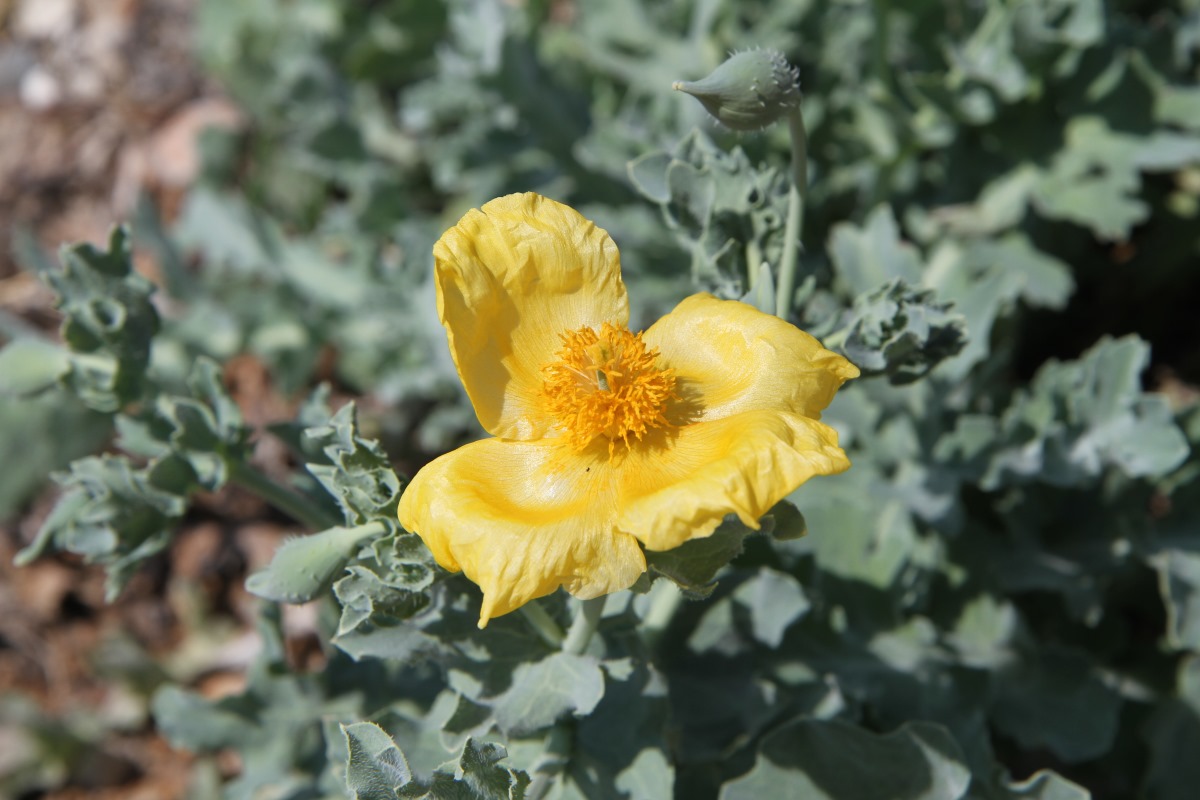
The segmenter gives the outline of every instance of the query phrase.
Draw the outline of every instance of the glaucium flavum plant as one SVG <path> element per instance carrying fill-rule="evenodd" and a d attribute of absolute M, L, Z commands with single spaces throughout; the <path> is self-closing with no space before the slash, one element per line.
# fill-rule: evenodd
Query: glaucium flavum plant
<path fill-rule="evenodd" d="M 856 367 L 792 325 L 741 302 L 694 294 L 641 334 L 628 331 L 628 303 L 617 248 L 609 235 L 569 207 L 529 192 L 501 197 L 467 213 L 434 247 L 438 312 L 446 329 L 453 358 L 480 423 L 493 437 L 467 445 L 428 463 L 413 479 L 399 502 L 399 522 L 422 538 L 443 568 L 463 572 L 484 591 L 479 626 L 561 586 L 584 600 L 630 587 L 647 569 L 642 547 L 659 552 L 711 534 L 728 513 L 757 530 L 762 514 L 812 476 L 838 473 L 851 466 L 833 430 L 818 418 L 843 382 L 860 374 Z"/>

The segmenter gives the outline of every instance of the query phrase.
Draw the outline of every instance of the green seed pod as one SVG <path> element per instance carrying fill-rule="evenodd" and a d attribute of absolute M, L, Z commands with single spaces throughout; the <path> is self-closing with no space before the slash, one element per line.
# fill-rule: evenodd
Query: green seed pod
<path fill-rule="evenodd" d="M 768 127 L 798 105 L 801 98 L 798 83 L 798 70 L 790 65 L 780 52 L 772 50 L 752 50 L 734 54 L 708 76 L 696 82 L 674 82 L 673 88 L 696 97 L 712 116 L 730 129 L 740 131 L 755 131 Z"/>

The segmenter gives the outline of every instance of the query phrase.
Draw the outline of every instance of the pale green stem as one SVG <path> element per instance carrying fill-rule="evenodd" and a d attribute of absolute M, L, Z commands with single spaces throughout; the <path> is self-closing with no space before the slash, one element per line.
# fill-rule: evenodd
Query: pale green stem
<path fill-rule="evenodd" d="M 807 136 L 801 110 L 798 106 L 789 113 L 787 119 L 791 143 L 792 165 L 792 185 L 789 190 L 787 215 L 785 224 L 783 248 L 777 283 L 776 315 L 784 319 L 789 317 L 794 293 L 800 233 L 802 226 L 804 205 L 807 198 Z"/>
<path fill-rule="evenodd" d="M 569 761 L 574 735 L 574 725 L 568 718 L 555 724 L 546 738 L 546 744 L 541 761 L 535 767 L 535 773 L 526 793 L 527 800 L 542 800 L 551 787 L 554 779 L 564 771 Z M 574 619 L 561 645 L 561 653 L 572 655 L 580 655 L 586 650 L 596 630 L 602 614 L 606 597 L 601 597 L 579 602 Z"/>
<path fill-rule="evenodd" d="M 536 599 L 519 607 L 518 611 L 522 614 L 526 621 L 546 644 L 555 649 L 560 649 L 566 636 L 560 626 L 540 604 Z"/>
<path fill-rule="evenodd" d="M 756 285 L 758 273 L 763 260 L 761 249 L 755 239 L 746 242 L 745 249 L 745 254 L 747 269 L 747 291 L 753 291 Z"/>
<path fill-rule="evenodd" d="M 574 619 L 561 648 L 564 653 L 575 655 L 580 655 L 585 651 L 595 632 L 603 611 L 605 600 L 603 596 L 597 598 L 581 601 Z"/>
<path fill-rule="evenodd" d="M 342 524 L 342 520 L 338 519 L 328 511 L 307 498 L 281 486 L 265 475 L 244 462 L 231 460 L 227 462 L 231 481 L 253 492 L 273 506 L 314 531 L 321 531 Z"/>
<path fill-rule="evenodd" d="M 750 214 L 749 219 L 752 228 L 751 237 L 746 243 L 745 252 L 747 267 L 747 292 L 751 291 L 755 288 L 760 270 L 765 260 L 759 242 L 759 238 L 761 234 L 761 228 L 758 217 Z"/>
<path fill-rule="evenodd" d="M 845 343 L 850 333 L 850 329 L 846 328 L 824 337 L 821 340 L 824 347 L 828 349 L 832 349 L 841 348 Z"/>
<path fill-rule="evenodd" d="M 799 192 L 802 200 L 807 200 L 808 179 L 807 133 L 801 109 L 798 105 L 788 113 L 787 119 L 791 146 L 791 168 L 793 185 Z"/>

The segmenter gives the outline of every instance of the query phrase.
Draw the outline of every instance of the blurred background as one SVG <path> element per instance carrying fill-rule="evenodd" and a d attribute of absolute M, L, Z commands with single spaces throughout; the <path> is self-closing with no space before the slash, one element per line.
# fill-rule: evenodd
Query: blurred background
<path fill-rule="evenodd" d="M 169 553 L 138 575 L 116 604 L 105 603 L 103 572 L 70 554 L 47 558 L 21 569 L 12 566 L 16 550 L 31 540 L 53 504 L 55 491 L 47 486 L 48 470 L 105 442 L 103 430 L 90 434 L 86 410 L 4 399 L 0 408 L 0 450 L 4 462 L 0 495 L 0 797 L 147 800 L 182 797 L 193 780 L 190 755 L 167 746 L 148 720 L 148 697 L 168 675 L 192 676 L 209 696 L 224 696 L 244 685 L 244 669 L 259 646 L 253 630 L 253 610 L 241 584 L 248 570 L 266 563 L 285 534 L 284 525 L 250 495 L 202 498 Z M 197 0 L 3 0 L 0 4 L 0 330 L 7 338 L 30 327 L 53 336 L 59 324 L 51 290 L 28 267 L 67 242 L 106 242 L 111 226 L 131 219 L 143 195 L 171 216 L 200 170 L 199 132 L 207 128 L 239 130 L 245 117 L 197 61 Z M 261 407 L 283 402 L 269 391 L 261 366 L 246 362 L 242 387 Z M 158 265 L 148 253 L 139 254 L 139 268 L 155 278 Z M 231 751 L 222 766 L 230 775 L 239 768 Z M 298 620 L 297 647 L 302 648 L 305 624 Z"/>

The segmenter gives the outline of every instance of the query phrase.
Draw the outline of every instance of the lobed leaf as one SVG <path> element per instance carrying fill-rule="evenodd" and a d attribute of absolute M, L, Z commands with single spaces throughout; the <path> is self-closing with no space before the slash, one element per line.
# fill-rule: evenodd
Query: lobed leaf
<path fill-rule="evenodd" d="M 87 244 L 65 247 L 61 254 L 62 269 L 48 271 L 43 275 L 57 293 L 57 306 L 63 314 L 62 338 L 70 350 L 69 367 L 64 376 L 65 385 L 93 410 L 111 413 L 140 398 L 144 390 L 152 340 L 160 325 L 158 313 L 150 301 L 154 286 L 133 270 L 129 238 L 125 228 L 113 228 L 106 252 Z"/>
<path fill-rule="evenodd" d="M 307 468 L 339 505 L 348 525 L 355 526 L 378 520 L 391 527 L 396 527 L 395 520 L 401 485 L 388 458 L 376 442 L 361 437 L 358 431 L 355 405 L 351 402 L 338 411 L 327 424 L 308 429 L 304 435 L 313 446 L 319 447 L 328 460 L 328 464 L 310 463 Z"/>
<path fill-rule="evenodd" d="M 187 463 L 168 457 L 146 468 L 136 468 L 128 458 L 114 456 L 84 457 L 72 463 L 68 471 L 54 474 L 55 479 L 63 488 L 63 495 L 32 543 L 17 555 L 17 564 L 29 563 L 50 546 L 76 553 L 107 567 L 106 594 L 111 601 L 118 594 L 138 564 L 146 558 L 159 552 L 169 544 L 171 530 L 187 509 L 183 493 L 195 486 L 195 477 Z"/>
<path fill-rule="evenodd" d="M 881 285 L 916 285 L 920 282 L 922 267 L 920 257 L 912 245 L 901 240 L 899 228 L 890 206 L 881 206 L 873 210 L 862 227 L 847 223 L 836 224 L 831 231 L 828 249 L 839 278 L 856 295 L 878 290 Z"/>
<path fill-rule="evenodd" d="M 1118 339 L 1103 339 L 1075 362 L 1050 362 L 1037 372 L 1028 392 L 1019 393 L 1000 419 L 998 442 L 981 483 L 987 488 L 1034 479 L 1060 486 L 1082 486 L 1112 466 L 1132 477 L 1159 477 L 1180 464 L 1190 451 L 1163 398 L 1141 392 L 1140 374 L 1149 361 L 1148 346 L 1135 336 Z"/>
<path fill-rule="evenodd" d="M 415 534 L 399 534 L 393 537 L 384 536 L 373 541 L 369 555 L 362 555 L 347 567 L 347 575 L 335 583 L 334 591 L 342 607 L 337 636 L 344 636 L 378 615 L 394 619 L 403 619 L 411 616 L 426 606 L 429 600 L 425 593 L 433 584 L 439 571 L 423 542 Z"/>
<path fill-rule="evenodd" d="M 359 722 L 349 725 L 341 725 L 341 731 L 345 737 L 348 753 L 346 767 L 346 786 L 354 800 L 395 800 L 399 796 L 397 790 L 412 781 L 413 775 L 403 754 L 384 730 L 374 723 Z"/>
<path fill-rule="evenodd" d="M 952 304 L 936 302 L 933 291 L 912 289 L 900 279 L 894 279 L 869 293 L 859 295 L 842 323 L 843 328 L 835 337 L 844 338 L 843 349 L 847 357 L 867 375 L 884 373 L 893 384 L 911 383 L 926 375 L 940 363 L 958 354 L 966 342 L 966 319 L 950 310 Z"/>
<path fill-rule="evenodd" d="M 536 662 L 519 664 L 513 673 L 512 684 L 506 693 L 495 701 L 494 711 L 498 725 L 505 733 L 518 735 L 532 732 L 547 727 L 565 715 L 585 716 L 592 712 L 604 695 L 604 677 L 595 657 L 556 653 Z"/>
<path fill-rule="evenodd" d="M 1002 671 L 999 676 L 991 717 L 998 729 L 1029 747 L 1045 747 L 1065 762 L 1074 763 L 1098 757 L 1109 750 L 1117 733 L 1122 703 L 1121 699 L 1082 654 L 1063 648 L 1046 647 L 1038 654 Z"/>
<path fill-rule="evenodd" d="M 739 800 L 772 796 L 784 785 L 798 797 L 834 800 L 843 798 L 885 796 L 899 800 L 957 800 L 965 795 L 971 775 L 954 740 L 939 726 L 919 722 L 909 723 L 886 735 L 874 734 L 845 722 L 800 719 L 784 725 L 763 739 L 753 771 L 722 786 L 720 800 Z"/>
<path fill-rule="evenodd" d="M 729 516 L 709 537 L 691 540 L 670 551 L 646 551 L 646 557 L 649 570 L 675 582 L 686 595 L 694 597 L 707 597 L 714 589 L 717 572 L 726 565 L 742 550 L 743 539 L 752 532 L 734 517 Z"/>

